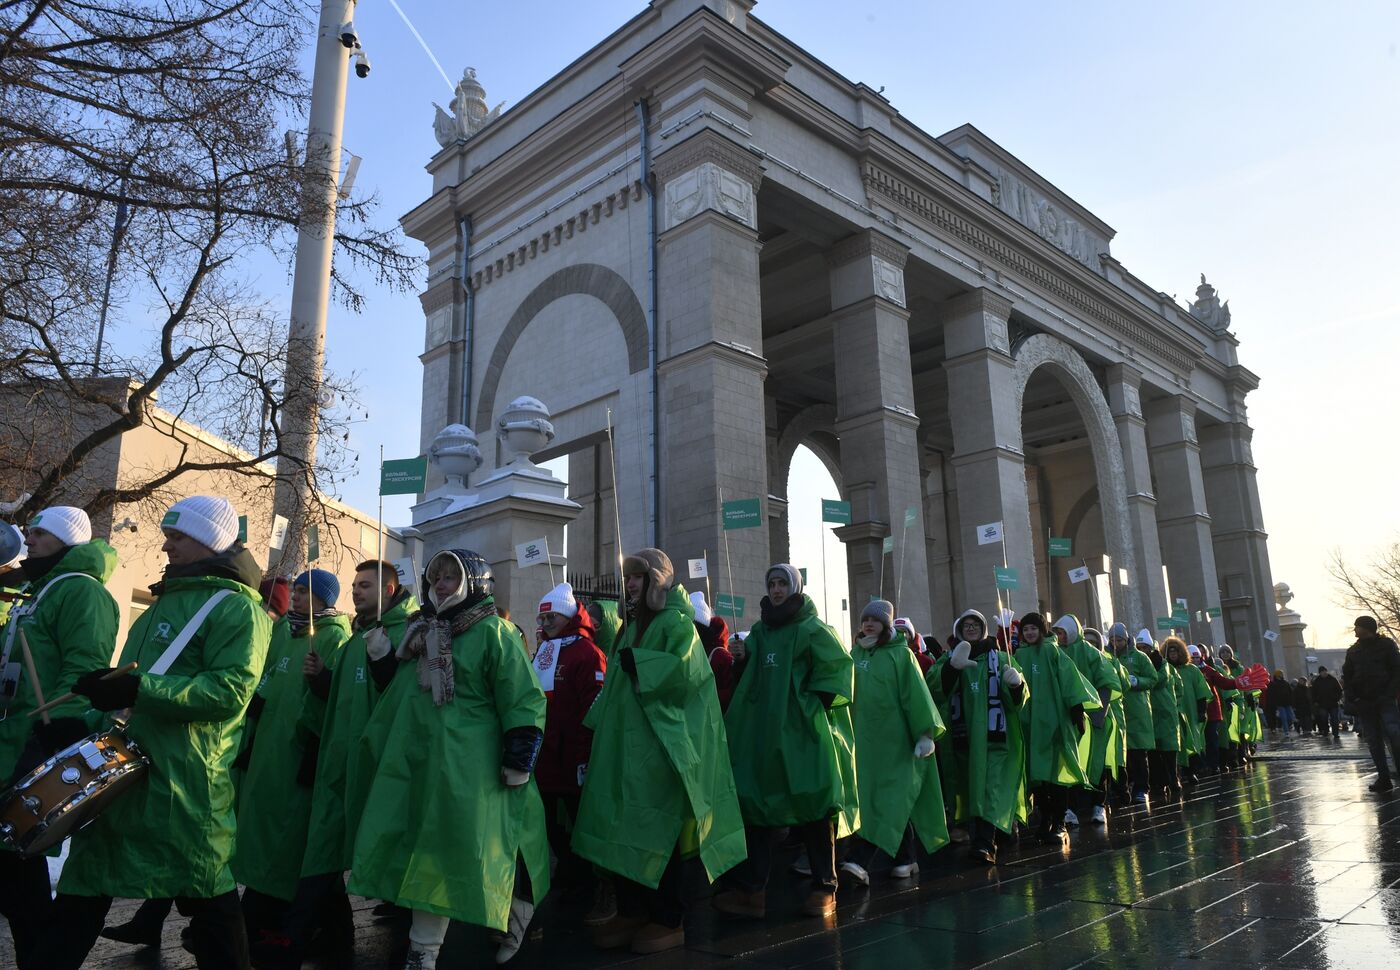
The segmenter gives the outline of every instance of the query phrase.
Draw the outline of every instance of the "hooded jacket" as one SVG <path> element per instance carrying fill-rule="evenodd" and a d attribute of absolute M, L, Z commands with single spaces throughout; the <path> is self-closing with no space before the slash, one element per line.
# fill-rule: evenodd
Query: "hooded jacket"
<path fill-rule="evenodd" d="M 1080 672 L 1073 660 L 1058 644 L 1055 637 L 1040 618 L 1041 639 L 1035 644 L 1028 644 L 1023 637 L 1030 615 L 1026 615 L 1020 623 L 1020 643 L 1013 656 L 1026 677 L 1030 695 L 1020 712 L 1027 749 L 1027 777 L 1030 784 L 1047 783 L 1065 786 L 1089 787 L 1086 771 L 1092 740 L 1082 712 L 1101 707 L 1096 690 Z"/>
<path fill-rule="evenodd" d="M 532 663 L 546 695 L 547 707 L 543 742 L 535 773 L 541 793 L 549 795 L 574 795 L 581 790 L 581 775 L 589 761 L 593 732 L 584 726 L 584 719 L 603 687 L 608 662 L 594 640 L 594 628 L 591 616 L 584 608 L 580 610 L 558 638 L 542 642 Z M 553 657 L 545 656 L 548 651 L 558 651 Z"/>
<path fill-rule="evenodd" d="M 62 893 L 136 898 L 179 897 L 207 898 L 232 891 L 236 884 L 230 870 L 235 831 L 234 790 L 229 771 L 241 735 L 243 713 L 254 692 L 266 654 L 271 623 L 255 590 L 261 574 L 252 556 L 239 544 L 226 552 L 185 567 L 168 567 L 163 580 L 151 588 L 157 599 L 133 624 L 117 664 L 135 662 L 140 683 L 126 731 L 151 761 L 145 781 L 114 800 L 97 819 L 74 836 L 58 889 Z M 163 675 L 149 671 L 177 635 L 214 594 L 229 592 L 209 613 L 183 651 Z"/>

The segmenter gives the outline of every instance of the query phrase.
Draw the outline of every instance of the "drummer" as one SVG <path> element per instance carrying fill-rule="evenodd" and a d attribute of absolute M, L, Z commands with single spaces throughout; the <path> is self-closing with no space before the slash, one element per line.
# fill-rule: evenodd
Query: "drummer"
<path fill-rule="evenodd" d="M 98 936 L 113 898 L 171 897 L 190 920 L 191 944 L 199 968 L 246 968 L 249 964 L 248 942 L 230 865 L 234 839 L 233 787 L 229 776 L 243 713 L 254 691 L 267 649 L 271 623 L 256 592 L 261 573 L 251 554 L 237 541 L 238 517 L 231 503 L 221 497 L 194 496 L 173 504 L 161 523 L 169 563 L 162 580 L 151 588 L 156 600 L 133 625 L 119 661 L 138 663 L 137 672 L 104 679 L 110 669 L 94 669 L 78 678 L 74 687 L 98 711 L 130 710 L 128 734 L 151 760 L 146 779 L 114 800 L 95 822 L 74 836 L 47 930 L 36 948 L 36 965 L 49 970 L 78 970 Z"/>
<path fill-rule="evenodd" d="M 104 584 L 116 569 L 117 554 L 104 540 L 93 540 L 88 515 L 79 508 L 59 506 L 45 509 L 31 519 L 26 533 L 27 558 L 22 558 L 9 525 L 0 540 L 0 556 L 18 560 L 19 595 L 0 634 L 0 709 L 5 715 L 0 724 L 0 786 L 90 733 L 80 715 L 89 707 L 85 698 L 75 698 L 50 710 L 47 722 L 26 716 L 44 698 L 61 696 L 80 674 L 111 662 L 119 621 L 119 608 Z M 17 853 L 0 848 L 0 910 L 9 922 L 19 968 L 42 965 L 30 959 L 39 923 L 50 904 L 48 865 L 44 855 L 22 861 Z M 23 630 L 32 655 L 39 690 L 30 680 L 19 631 Z"/>

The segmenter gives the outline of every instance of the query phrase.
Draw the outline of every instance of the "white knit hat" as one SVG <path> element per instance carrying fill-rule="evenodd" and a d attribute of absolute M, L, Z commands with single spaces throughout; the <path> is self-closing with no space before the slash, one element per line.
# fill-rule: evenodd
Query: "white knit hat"
<path fill-rule="evenodd" d="M 161 530 L 171 530 L 179 532 L 200 543 L 216 553 L 225 552 L 236 542 L 239 530 L 238 516 L 232 504 L 224 498 L 209 496 L 192 496 L 173 504 L 160 523 Z"/>
<path fill-rule="evenodd" d="M 1136 643 L 1150 646 L 1155 646 L 1155 642 L 1149 630 L 1143 627 L 1138 633 L 1136 639 Z"/>
<path fill-rule="evenodd" d="M 73 546 L 90 541 L 92 537 L 91 523 L 86 512 L 79 508 L 68 506 L 54 506 L 45 509 L 29 520 L 27 527 L 43 529 L 53 535 L 67 546 Z"/>
<path fill-rule="evenodd" d="M 0 523 L 0 569 L 11 569 L 26 558 L 26 549 L 24 536 L 19 528 L 9 523 Z"/>
<path fill-rule="evenodd" d="M 551 612 L 571 618 L 576 617 L 578 613 L 578 605 L 571 584 L 564 582 L 553 588 L 539 603 L 538 613 L 542 614 Z"/>
<path fill-rule="evenodd" d="M 702 626 L 709 626 L 713 618 L 713 612 L 706 601 L 704 592 L 698 591 L 690 594 L 690 600 L 694 610 L 694 622 Z"/>

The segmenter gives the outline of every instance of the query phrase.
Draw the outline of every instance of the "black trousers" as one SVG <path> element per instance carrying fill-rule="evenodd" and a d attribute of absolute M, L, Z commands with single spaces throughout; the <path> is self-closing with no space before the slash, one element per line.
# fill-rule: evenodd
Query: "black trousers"
<path fill-rule="evenodd" d="M 836 845 L 836 856 L 839 862 L 852 862 L 870 871 L 881 849 L 857 835 L 852 835 L 838 841 Z M 911 823 L 907 826 L 896 855 L 892 860 L 895 866 L 918 862 L 915 833 Z"/>
<path fill-rule="evenodd" d="M 1070 806 L 1077 816 L 1086 816 L 1091 814 L 1094 807 L 1107 807 L 1109 803 L 1110 772 L 1106 769 L 1095 783 L 1094 787 L 1087 789 L 1080 788 L 1072 790 L 1070 797 Z"/>
<path fill-rule="evenodd" d="M 1218 772 L 1220 768 L 1220 741 L 1223 721 L 1207 721 L 1205 728 L 1205 750 L 1203 758 L 1203 765 L 1206 772 L 1213 774 Z"/>
<path fill-rule="evenodd" d="M 651 922 L 675 929 L 682 925 L 685 911 L 683 863 L 678 846 L 666 867 L 657 888 L 653 889 L 615 874 L 618 911 L 620 916 L 642 917 Z M 514 896 L 521 897 L 522 888 L 518 880 Z"/>
<path fill-rule="evenodd" d="M 175 898 L 175 905 L 183 915 L 189 917 L 196 963 L 200 970 L 249 970 L 249 953 L 241 906 L 236 892 L 232 891 L 213 898 Z M 103 928 L 113 898 L 59 894 L 54 901 L 43 937 L 35 949 L 36 959 L 34 966 L 50 970 L 79 970 Z"/>
<path fill-rule="evenodd" d="M 1179 792 L 1180 784 L 1178 758 L 1178 752 L 1174 751 L 1155 750 L 1150 753 L 1149 763 L 1150 767 L 1150 783 L 1154 794 L 1168 789 Z"/>
<path fill-rule="evenodd" d="M 579 793 L 566 794 L 544 794 L 546 833 L 549 844 L 558 862 L 554 880 L 559 887 L 567 892 L 591 889 L 595 881 L 592 866 L 573 852 L 571 845 L 572 828 L 577 819 L 581 797 Z"/>
<path fill-rule="evenodd" d="M 770 875 L 773 849 L 782 839 L 785 828 L 753 827 L 745 828 L 748 858 L 731 871 L 731 883 L 746 892 L 759 892 L 765 890 Z M 834 895 L 837 888 L 835 857 L 835 831 L 833 819 L 825 819 L 792 826 L 792 830 L 799 835 L 806 848 L 812 872 L 813 888 Z"/>
<path fill-rule="evenodd" d="M 1128 771 L 1130 782 L 1134 792 L 1147 790 L 1150 784 L 1149 765 L 1149 751 L 1142 749 L 1128 749 Z"/>
<path fill-rule="evenodd" d="M 1034 797 L 1040 812 L 1040 829 L 1042 833 L 1056 827 L 1063 827 L 1065 813 L 1069 806 L 1070 788 L 1052 783 L 1041 783 L 1036 789 Z"/>
<path fill-rule="evenodd" d="M 285 910 L 283 925 L 287 947 L 285 961 L 288 966 L 299 968 L 308 943 L 319 928 L 322 935 L 322 961 L 331 963 L 348 962 L 353 951 L 354 926 L 352 909 L 345 889 L 344 876 L 339 871 L 311 876 L 304 876 L 299 880 L 295 896 Z"/>
<path fill-rule="evenodd" d="M 15 950 L 15 964 L 22 970 L 42 965 L 33 961 L 33 950 L 40 937 L 42 925 L 52 905 L 48 864 L 44 856 L 24 860 L 15 852 L 0 849 L 0 913 L 8 921 Z"/>

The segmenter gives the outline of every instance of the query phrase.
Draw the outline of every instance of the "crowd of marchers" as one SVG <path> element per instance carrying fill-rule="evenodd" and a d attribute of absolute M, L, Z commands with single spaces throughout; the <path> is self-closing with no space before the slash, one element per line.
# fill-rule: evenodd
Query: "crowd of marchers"
<path fill-rule="evenodd" d="M 1192 644 L 1115 624 L 1102 632 L 1069 615 L 962 612 L 943 639 L 919 632 L 884 599 L 865 605 L 851 643 L 823 620 L 791 564 L 769 567 L 758 622 L 734 635 L 701 594 L 684 590 L 665 552 L 648 547 L 623 558 L 621 599 L 589 599 L 560 583 L 538 604 L 535 635 L 529 638 L 495 599 L 491 567 L 479 553 L 457 548 L 433 554 L 420 578 L 421 603 L 384 562 L 360 563 L 345 614 L 336 577 L 323 569 L 263 582 L 226 499 L 198 495 L 174 504 L 162 523 L 169 566 L 118 653 L 116 605 L 104 587 L 117 558 L 78 508 L 48 508 L 29 522 L 22 555 L 2 578 L 13 604 L 0 635 L 10 716 L 0 721 L 0 770 L 11 780 L 43 769 L 116 717 L 150 761 L 147 776 L 74 835 L 54 898 L 44 857 L 0 850 L 0 897 L 22 969 L 77 970 L 98 937 L 152 945 L 172 906 L 191 918 L 184 941 L 201 967 L 299 967 L 312 949 L 334 965 L 348 963 L 355 943 L 348 894 L 372 898 L 401 936 L 406 967 L 434 968 L 451 920 L 495 930 L 498 964 L 513 959 L 551 888 L 592 901 L 584 920 L 597 946 L 651 954 L 683 946 L 696 871 L 715 886 L 706 903 L 733 920 L 764 920 L 775 851 L 785 840 L 802 844 L 803 912 L 816 920 L 833 917 L 841 894 L 876 877 L 913 880 L 925 855 L 944 849 L 990 867 L 1016 838 L 1066 845 L 1076 825 L 1106 825 L 1116 807 L 1176 801 L 1204 775 L 1247 770 L 1268 716 L 1296 707 L 1228 645 Z M 1384 738 L 1400 749 L 1400 651 L 1364 616 L 1336 691 L 1321 674 L 1308 687 L 1323 726 L 1336 724 L 1339 703 L 1354 713 L 1380 750 L 1378 790 L 1388 789 Z M 104 925 L 114 897 L 147 900 L 127 924 Z M 73 690 L 42 724 L 22 716 L 29 706 Z M 16 634 L 22 631 L 28 664 L 11 664 Z"/>

